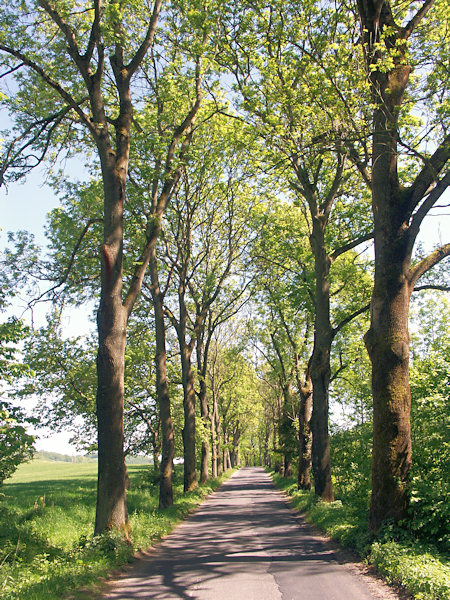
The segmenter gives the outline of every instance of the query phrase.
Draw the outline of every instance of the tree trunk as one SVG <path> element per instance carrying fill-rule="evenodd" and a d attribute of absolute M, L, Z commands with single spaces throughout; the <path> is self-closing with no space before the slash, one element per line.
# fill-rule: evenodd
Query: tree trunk
<path fill-rule="evenodd" d="M 373 425 L 372 490 L 370 513 L 370 529 L 375 532 L 386 518 L 398 522 L 407 517 L 409 476 L 412 459 L 410 421 L 410 411 L 411 399 L 409 383 L 409 337 L 408 324 L 410 291 L 408 285 L 408 274 L 411 258 L 409 239 L 409 214 L 402 210 L 397 169 L 397 120 L 393 115 L 398 114 L 398 106 L 394 105 L 396 95 L 393 91 L 389 95 L 389 106 L 383 106 L 375 111 L 373 140 L 372 197 L 374 220 L 375 268 L 370 327 L 365 337 L 366 345 L 372 365 Z M 389 87 L 389 78 L 381 73 L 376 88 L 383 87 L 384 95 Z"/>
<path fill-rule="evenodd" d="M 232 468 L 230 454 L 229 450 L 226 448 L 224 451 L 224 471 L 226 471 Z"/>
<path fill-rule="evenodd" d="M 409 335 L 408 330 L 409 290 L 404 280 L 402 264 L 385 256 L 379 257 L 373 299 L 370 329 L 365 337 L 366 345 L 372 364 L 373 420 L 372 489 L 370 512 L 370 529 L 376 531 L 384 520 L 391 519 L 397 522 L 407 517 L 409 476 L 412 459 L 410 421 L 411 397 L 409 383 Z"/>
<path fill-rule="evenodd" d="M 220 428 L 220 418 L 218 406 L 218 402 L 217 393 L 213 392 L 213 419 L 215 424 L 214 426 L 216 434 L 215 448 L 215 452 L 217 468 L 217 476 L 221 476 L 223 471 L 222 467 L 222 463 L 221 459 L 222 455 L 221 445 Z"/>
<path fill-rule="evenodd" d="M 211 419 L 211 447 L 212 451 L 211 458 L 211 463 L 212 477 L 215 478 L 218 476 L 217 452 L 216 432 L 214 412 Z"/>
<path fill-rule="evenodd" d="M 164 317 L 163 300 L 160 287 L 156 253 L 156 242 L 151 249 L 149 265 L 151 280 L 151 290 L 155 323 L 155 339 L 156 343 L 155 360 L 156 388 L 161 426 L 162 446 L 160 470 L 159 504 L 159 508 L 163 509 L 173 505 L 173 480 L 174 436 L 167 376 L 166 353 L 166 334 Z"/>
<path fill-rule="evenodd" d="M 98 338 L 97 369 L 97 394 L 96 398 L 98 429 L 98 475 L 95 529 L 96 534 L 113 529 L 122 530 L 127 537 L 129 533 L 129 525 L 126 501 L 126 490 L 128 486 L 128 475 L 125 463 L 123 418 L 124 406 L 124 374 L 127 314 L 122 304 L 123 246 L 123 206 L 126 177 L 126 167 L 117 177 L 115 160 L 105 154 L 106 142 L 101 148 L 103 184 L 104 188 L 104 241 L 101 251 L 101 297 L 97 316 Z"/>
<path fill-rule="evenodd" d="M 331 475 L 331 461 L 328 422 L 329 412 L 329 386 L 331 374 L 330 357 L 333 332 L 330 321 L 330 301 L 329 270 L 331 262 L 326 250 L 324 233 L 325 229 L 325 221 L 317 217 L 313 219 L 313 231 L 310 240 L 315 262 L 315 276 L 316 280 L 315 301 L 314 345 L 311 363 L 311 377 L 313 392 L 313 405 L 311 422 L 312 438 L 312 466 L 314 474 L 314 492 L 325 501 L 334 501 L 334 496 Z"/>
<path fill-rule="evenodd" d="M 128 486 L 128 477 L 124 452 L 123 408 L 124 404 L 124 363 L 126 324 L 121 302 L 119 306 L 102 301 L 98 314 L 99 347 L 97 357 L 97 375 L 98 379 L 97 398 L 98 444 L 98 474 L 95 534 L 114 529 L 121 531 L 128 537 L 129 533 L 129 526 L 126 502 L 126 490 Z"/>
<path fill-rule="evenodd" d="M 374 112 L 372 150 L 372 201 L 374 220 L 375 269 L 370 328 L 365 337 L 366 345 L 372 365 L 373 419 L 372 490 L 370 513 L 370 529 L 376 531 L 384 519 L 392 519 L 397 522 L 407 516 L 408 500 L 408 484 L 411 461 L 409 366 L 409 335 L 408 331 L 409 293 L 407 277 L 410 264 L 412 247 L 409 242 L 410 213 L 407 203 L 403 202 L 398 176 L 397 158 L 398 132 L 398 115 L 411 69 L 405 60 L 406 44 L 399 45 L 396 58 L 398 65 L 388 71 L 378 68 L 377 62 L 383 59 L 382 43 L 377 47 L 382 32 L 389 26 L 393 31 L 386 38 L 387 48 L 395 48 L 400 33 L 395 26 L 389 3 L 385 3 L 380 13 L 374 13 L 372 4 L 361 1 L 358 5 L 361 18 L 372 97 L 376 107 Z"/>
<path fill-rule="evenodd" d="M 299 416 L 299 451 L 298 474 L 298 489 L 311 490 L 311 480 L 310 475 L 312 460 L 311 456 L 312 444 L 312 435 L 310 426 L 310 422 L 312 413 L 312 384 L 310 379 L 307 379 L 305 386 L 299 386 L 300 399 Z"/>
<path fill-rule="evenodd" d="M 185 344 L 181 351 L 182 376 L 184 395 L 183 399 L 184 419 L 184 427 L 182 432 L 184 451 L 184 491 L 189 492 L 196 488 L 197 484 L 196 466 L 195 411 L 195 401 L 194 378 L 191 361 L 191 354 L 189 349 Z"/>
<path fill-rule="evenodd" d="M 209 344 L 203 345 L 203 331 L 198 331 L 196 352 L 197 356 L 197 369 L 199 380 L 199 393 L 200 413 L 204 427 L 204 438 L 202 441 L 200 471 L 200 481 L 203 483 L 209 479 L 209 467 L 210 453 L 209 434 L 211 431 L 211 420 L 209 411 L 206 380 L 206 369 L 208 357 L 208 352 Z"/>

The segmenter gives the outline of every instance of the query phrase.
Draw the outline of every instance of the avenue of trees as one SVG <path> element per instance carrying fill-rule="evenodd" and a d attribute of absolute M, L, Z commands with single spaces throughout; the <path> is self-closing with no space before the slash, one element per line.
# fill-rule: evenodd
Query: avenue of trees
<path fill-rule="evenodd" d="M 0 184 L 7 188 L 39 167 L 61 202 L 48 216 L 44 250 L 24 231 L 10 234 L 1 261 L 2 311 L 16 312 L 17 296 L 25 297 L 30 312 L 39 303 L 48 303 L 47 324 L 28 328 L 18 320 L 5 318 L 0 330 L 0 364 L 3 387 L 0 408 L 0 482 L 32 452 L 26 420 L 71 431 L 78 447 L 98 453 L 96 534 L 116 528 L 129 537 L 126 455 L 147 454 L 159 476 L 161 510 L 173 503 L 172 481 L 174 457 L 183 457 L 185 491 L 233 466 L 262 464 L 298 478 L 298 489 L 312 489 L 325 503 L 352 494 L 369 512 L 370 531 L 375 534 L 386 521 L 423 531 L 427 522 L 440 532 L 448 515 L 436 499 L 449 497 L 442 473 L 448 468 L 446 392 L 449 376 L 448 242 L 440 240 L 425 250 L 417 241 L 425 217 L 448 206 L 450 32 L 447 0 L 244 2 L 182 0 L 12 0 L 1 9 L 0 52 L 1 104 L 11 123 L 1 142 Z M 96 333 L 70 337 L 64 331 L 65 316 L 95 312 Z M 40 398 L 34 416 L 25 416 L 20 403 L 29 396 Z M 70 168 L 82 163 L 87 179 L 77 183 Z"/>

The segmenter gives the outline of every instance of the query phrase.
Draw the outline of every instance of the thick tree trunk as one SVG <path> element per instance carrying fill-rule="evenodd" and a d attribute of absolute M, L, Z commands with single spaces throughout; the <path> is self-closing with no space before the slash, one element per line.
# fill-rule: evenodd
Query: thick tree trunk
<path fill-rule="evenodd" d="M 126 490 L 128 486 L 128 477 L 125 463 L 123 415 L 124 409 L 124 377 L 127 313 L 122 303 L 123 247 L 123 206 L 125 190 L 127 159 L 121 174 L 117 177 L 115 160 L 106 155 L 105 147 L 100 145 L 102 152 L 102 168 L 104 191 L 104 242 L 101 249 L 101 297 L 97 316 L 98 338 L 97 369 L 97 394 L 96 398 L 98 429 L 98 475 L 95 529 L 96 534 L 113 529 L 123 531 L 126 537 L 129 533 L 129 525 L 126 501 Z"/>
<path fill-rule="evenodd" d="M 374 407 L 373 424 L 372 487 L 370 513 L 370 529 L 376 531 L 384 520 L 391 519 L 397 522 L 407 517 L 409 476 L 412 458 L 410 422 L 411 397 L 409 383 L 409 339 L 408 326 L 409 290 L 404 281 L 402 265 L 388 260 L 378 260 L 378 269 L 382 268 L 379 262 L 386 262 L 383 276 L 378 272 L 374 291 L 370 329 L 365 337 L 366 344 L 372 365 L 372 386 Z"/>
<path fill-rule="evenodd" d="M 410 264 L 412 247 L 409 237 L 410 214 L 408 204 L 403 201 L 397 168 L 398 116 L 411 69 L 402 55 L 406 50 L 405 42 L 400 45 L 395 59 L 399 63 L 389 71 L 379 69 L 377 63 L 383 59 L 383 44 L 376 45 L 388 26 L 392 32 L 386 36 L 386 46 L 391 49 L 397 46 L 400 34 L 395 25 L 389 2 L 383 5 L 381 12 L 374 11 L 372 4 L 360 0 L 358 6 L 360 13 L 373 101 L 377 106 L 374 112 L 372 151 L 372 201 L 374 220 L 375 266 L 374 287 L 371 305 L 371 322 L 365 340 L 372 366 L 373 418 L 372 490 L 370 513 L 370 529 L 375 532 L 386 518 L 398 522 L 407 516 L 408 498 L 408 484 L 411 460 L 408 315 L 410 294 L 407 277 Z"/>
<path fill-rule="evenodd" d="M 412 459 L 410 421 L 409 352 L 409 338 L 408 323 L 410 292 L 408 284 L 408 275 L 411 259 L 411 246 L 409 242 L 409 214 L 402 209 L 400 199 L 401 195 L 397 171 L 397 137 L 396 106 L 390 105 L 376 110 L 374 121 L 372 183 L 372 198 L 374 217 L 375 266 L 374 285 L 371 306 L 371 322 L 365 340 L 372 366 L 373 424 L 372 489 L 370 512 L 370 529 L 375 532 L 386 518 L 398 522 L 407 517 L 409 476 Z M 387 87 L 389 80 L 384 75 L 380 75 L 381 83 Z M 390 103 L 394 102 L 394 93 L 388 94 Z"/>
<path fill-rule="evenodd" d="M 312 442 L 312 464 L 314 476 L 314 492 L 325 501 L 333 501 L 334 497 L 331 476 L 331 461 L 328 422 L 328 415 L 329 411 L 328 402 L 328 390 L 330 378 L 329 362 L 330 360 L 329 353 L 326 348 L 322 348 L 320 353 L 316 351 L 317 361 L 318 365 L 314 366 L 312 370 L 313 398 L 313 408 L 311 422 L 311 428 L 313 437 Z"/>
<path fill-rule="evenodd" d="M 128 537 L 129 533 L 129 526 L 126 499 L 126 490 L 128 486 L 128 478 L 124 452 L 123 408 L 124 398 L 124 362 L 126 327 L 125 315 L 121 304 L 115 307 L 105 302 L 101 302 L 98 317 L 99 345 L 97 359 L 97 374 L 98 378 L 97 399 L 98 441 L 98 477 L 95 534 L 114 529 L 121 531 Z"/>
<path fill-rule="evenodd" d="M 298 473 L 298 489 L 311 490 L 311 479 L 310 474 L 312 462 L 311 449 L 312 451 L 312 435 L 310 426 L 310 422 L 312 413 L 312 383 L 310 379 L 307 379 L 305 386 L 299 385 L 300 402 L 299 413 L 299 450 Z"/>
<path fill-rule="evenodd" d="M 328 423 L 329 413 L 329 386 L 331 374 L 330 357 L 333 332 L 330 321 L 330 299 L 329 270 L 331 262 L 326 250 L 324 233 L 325 229 L 325 221 L 315 216 L 313 220 L 313 232 L 310 238 L 311 246 L 314 254 L 316 283 L 315 300 L 314 345 L 311 363 L 311 377 L 313 392 L 313 405 L 311 421 L 312 438 L 312 465 L 314 476 L 314 492 L 325 501 L 334 501 L 334 496 L 331 475 L 331 460 Z"/>

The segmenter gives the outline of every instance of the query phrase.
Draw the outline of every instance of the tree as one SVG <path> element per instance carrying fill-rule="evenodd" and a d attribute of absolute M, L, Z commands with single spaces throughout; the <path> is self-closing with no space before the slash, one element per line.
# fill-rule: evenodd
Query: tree
<path fill-rule="evenodd" d="M 371 305 L 371 322 L 365 340 L 372 365 L 372 389 L 374 405 L 372 483 L 370 527 L 375 532 L 386 518 L 399 522 L 407 517 L 409 480 L 412 458 L 410 420 L 409 349 L 408 319 L 410 296 L 420 277 L 434 265 L 450 254 L 450 244 L 446 244 L 414 264 L 412 260 L 414 245 L 423 220 L 450 183 L 450 175 L 444 171 L 450 155 L 450 140 L 446 132 L 448 115 L 444 104 L 440 109 L 435 106 L 436 93 L 445 94 L 445 80 L 441 76 L 444 57 L 448 55 L 448 35 L 439 26 L 447 4 L 429 0 L 402 5 L 396 2 L 358 0 L 357 4 L 361 25 L 361 36 L 373 107 L 372 160 L 371 187 L 374 222 L 375 264 L 374 286 Z M 421 97 L 426 99 L 431 129 L 425 136 L 434 141 L 435 149 L 431 152 L 421 142 L 424 137 L 408 118 L 412 105 L 419 109 Z M 415 67 L 416 80 L 412 86 L 411 73 Z M 409 155 L 409 161 L 402 153 L 405 149 Z"/>
<path fill-rule="evenodd" d="M 174 289 L 166 295 L 166 311 L 177 334 L 181 359 L 185 417 L 183 433 L 184 453 L 184 491 L 189 491 L 196 485 L 195 416 L 196 387 L 192 356 L 195 349 L 199 373 L 198 395 L 200 402 L 200 413 L 205 431 L 209 429 L 207 394 L 205 376 L 211 337 L 215 328 L 236 310 L 239 302 L 244 297 L 247 284 L 242 258 L 246 252 L 250 232 L 247 226 L 248 217 L 256 201 L 256 192 L 245 182 L 248 158 L 244 156 L 246 145 L 236 123 L 220 115 L 208 119 L 198 130 L 178 189 L 167 212 L 163 238 L 166 248 L 167 271 L 173 273 Z M 202 443 L 201 480 L 205 481 L 208 476 L 209 451 L 206 437 Z M 202 151 L 208 147 L 207 155 Z"/>
<path fill-rule="evenodd" d="M 209 383 L 212 387 L 212 393 L 217 405 L 213 408 L 219 412 L 216 416 L 217 427 L 216 432 L 220 442 L 221 455 L 220 460 L 224 470 L 241 465 L 241 449 L 246 448 L 247 454 L 254 443 L 252 434 L 257 428 L 257 424 L 261 417 L 262 407 L 261 398 L 255 369 L 236 342 L 239 335 L 236 326 L 231 328 L 228 322 L 222 329 L 213 346 L 212 359 L 209 371 Z"/>
<path fill-rule="evenodd" d="M 257 273 L 256 284 L 259 290 L 258 299 L 264 308 L 260 309 L 262 325 L 262 330 L 258 337 L 266 349 L 266 358 L 274 372 L 278 372 L 279 383 L 289 396 L 295 390 L 296 398 L 290 419 L 295 419 L 298 414 L 298 483 L 300 489 L 310 489 L 311 451 L 312 439 L 310 425 L 312 406 L 312 387 L 310 375 L 310 360 L 309 355 L 312 342 L 311 336 L 314 311 L 311 296 L 311 275 L 312 267 L 308 244 L 308 230 L 301 209 L 297 206 L 272 200 L 260 217 L 264 223 L 260 235 L 256 238 L 253 250 L 254 267 Z M 276 353 L 274 358 L 269 358 L 268 342 Z M 270 330 L 270 336 L 264 335 L 264 330 Z M 274 359 L 278 364 L 279 368 L 275 367 Z M 285 466 L 285 474 L 290 471 Z"/>
<path fill-rule="evenodd" d="M 151 48 L 155 49 L 149 61 L 151 70 L 167 60 L 160 55 L 168 52 L 172 33 L 179 50 L 184 12 L 175 6 L 167 7 L 164 24 L 172 32 L 154 44 L 161 2 L 157 0 L 150 7 L 146 1 L 124 5 L 113 2 L 104 6 L 97 0 L 74 11 L 64 1 L 41 0 L 37 3 L 14 2 L 4 8 L 2 17 L 9 26 L 3 31 L 0 46 L 7 73 L 16 77 L 19 92 L 9 101 L 19 132 L 6 146 L 3 173 L 15 169 L 22 173 L 30 167 L 28 157 L 37 151 L 41 163 L 50 147 L 60 150 L 73 143 L 79 152 L 94 151 L 100 163 L 103 201 L 102 205 L 103 242 L 101 248 L 100 300 L 97 316 L 98 340 L 97 365 L 97 405 L 99 462 L 98 497 L 95 529 L 97 533 L 113 528 L 128 534 L 129 528 L 126 501 L 127 476 L 123 447 L 123 427 L 124 359 L 127 323 L 141 290 L 142 282 L 160 231 L 160 217 L 181 174 L 180 163 L 189 142 L 201 98 L 199 56 L 205 48 L 205 31 L 199 31 L 200 44 L 192 44 L 192 52 L 182 47 L 190 56 L 178 70 L 192 73 L 192 64 L 197 75 L 189 80 L 194 89 L 193 98 L 184 85 L 187 108 L 177 115 L 176 123 L 166 124 L 160 142 L 164 150 L 156 156 L 157 167 L 151 180 L 151 211 L 145 213 L 147 221 L 141 235 L 139 258 L 134 261 L 133 275 L 124 293 L 124 209 L 130 159 L 130 144 L 134 125 L 139 131 L 139 124 L 133 112 L 133 104 L 141 105 L 156 100 L 154 113 L 158 113 L 158 96 L 151 84 L 134 86 L 132 80 L 141 75 Z M 31 106 L 28 89 L 35 90 Z M 31 109 L 33 113 L 30 126 L 26 117 Z M 22 42 L 18 51 L 16 42 L 19 38 Z M 58 285 L 66 283 L 63 275 Z"/>
<path fill-rule="evenodd" d="M 15 379 L 27 373 L 29 367 L 17 361 L 17 344 L 27 335 L 27 328 L 19 321 L 13 319 L 0 324 L 0 380 L 2 385 L 0 401 L 0 486 L 7 477 L 11 476 L 21 463 L 32 458 L 34 451 L 34 436 L 27 434 L 26 425 L 34 421 L 25 415 L 22 410 L 4 397 L 5 391 L 4 384 L 12 384 Z"/>
<path fill-rule="evenodd" d="M 328 423 L 331 346 L 338 332 L 353 318 L 368 308 L 364 299 L 338 322 L 332 322 L 331 303 L 332 267 L 342 256 L 370 238 L 371 225 L 367 217 L 368 195 L 360 187 L 350 160 L 351 151 L 346 143 L 346 121 L 349 105 L 354 105 L 355 85 L 352 70 L 339 73 L 347 86 L 345 95 L 336 90 L 336 82 L 329 79 L 329 71 L 337 67 L 339 59 L 354 63 L 350 49 L 355 32 L 354 24 L 342 18 L 342 14 L 326 4 L 316 2 L 297 4 L 273 3 L 268 9 L 258 4 L 251 7 L 238 8 L 227 23 L 228 54 L 222 60 L 235 77 L 238 105 L 246 120 L 252 123 L 266 143 L 266 163 L 285 183 L 285 195 L 293 191 L 302 207 L 309 230 L 309 242 L 314 261 L 314 343 L 309 371 L 313 390 L 313 409 L 311 423 L 313 434 L 312 450 L 315 491 L 325 501 L 333 500 Z M 346 49 L 342 55 L 340 48 Z"/>
<path fill-rule="evenodd" d="M 410 503 L 408 526 L 419 537 L 426 541 L 432 535 L 434 544 L 447 553 L 450 548 L 450 538 L 447 525 L 449 516 L 450 483 L 446 475 L 450 467 L 449 439 L 450 423 L 450 414 L 448 408 L 448 389 L 450 382 L 450 301 L 444 292 L 422 292 L 413 296 L 412 309 L 413 331 L 412 335 L 411 394 L 412 398 L 411 413 L 411 433 L 414 456 L 411 474 Z"/>
<path fill-rule="evenodd" d="M 17 397 L 38 396 L 39 400 L 33 412 L 42 426 L 50 427 L 52 431 L 70 431 L 72 435 L 71 442 L 86 452 L 97 452 L 95 392 L 96 388 L 96 343 L 93 337 L 88 339 L 63 336 L 64 314 L 57 313 L 48 316 L 47 325 L 32 332 L 24 342 L 24 360 L 33 371 L 14 387 Z M 159 468 L 160 439 L 159 432 L 159 418 L 154 386 L 155 382 L 154 372 L 147 358 L 153 354 L 152 322 L 148 323 L 135 313 L 130 325 L 125 358 L 126 366 L 124 384 L 124 456 L 153 454 L 155 468 Z"/>
<path fill-rule="evenodd" d="M 104 194 L 101 297 L 97 320 L 99 337 L 97 363 L 98 375 L 97 402 L 99 467 L 97 505 L 95 532 L 99 533 L 110 528 L 122 530 L 127 536 L 129 528 L 126 504 L 127 475 L 123 451 L 123 379 L 126 323 L 137 295 L 141 278 L 137 278 L 136 284 L 124 303 L 122 298 L 123 244 L 123 212 L 129 157 L 129 145 L 133 108 L 130 83 L 154 39 L 161 2 L 156 0 L 150 21 L 143 36 L 125 23 L 131 16 L 113 3 L 106 12 L 98 1 L 86 10 L 73 12 L 63 3 L 54 4 L 44 0 L 38 4 L 12 3 L 3 12 L 4 21 L 15 19 L 7 35 L 3 35 L 0 46 L 3 55 L 11 57 L 11 68 L 29 72 L 29 77 L 19 79 L 22 100 L 25 84 L 38 90 L 38 103 L 33 124 L 26 132 L 28 148 L 39 142 L 33 136 L 40 120 L 46 121 L 47 145 L 52 144 L 51 134 L 63 120 L 83 126 L 95 147 L 100 161 Z M 105 48 L 110 51 L 110 78 L 105 77 Z M 134 33 L 140 41 L 133 49 L 130 43 Z M 110 82 L 117 96 L 110 102 Z M 58 107 L 49 114 L 48 105 Z M 44 107 L 45 117 L 38 114 Z M 43 137 L 42 125 L 38 138 Z M 20 51 L 16 44 L 21 39 Z"/>

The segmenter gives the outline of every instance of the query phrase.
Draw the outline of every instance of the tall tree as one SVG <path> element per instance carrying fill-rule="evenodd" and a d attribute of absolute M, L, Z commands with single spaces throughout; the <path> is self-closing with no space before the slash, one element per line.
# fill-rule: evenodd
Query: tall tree
<path fill-rule="evenodd" d="M 341 21 L 342 14 L 325 3 L 284 3 L 272 3 L 268 10 L 259 4 L 237 9 L 227 23 L 229 50 L 223 60 L 235 77 L 239 109 L 266 142 L 266 158 L 268 168 L 277 169 L 277 175 L 285 181 L 285 194 L 293 190 L 302 206 L 309 229 L 309 242 L 314 261 L 314 344 L 309 371 L 313 390 L 313 410 L 311 424 L 313 431 L 312 449 L 315 491 L 324 500 L 333 500 L 328 423 L 331 346 L 337 334 L 349 320 L 366 308 L 365 302 L 355 307 L 338 322 L 333 323 L 331 315 L 331 296 L 332 266 L 344 254 L 370 238 L 370 225 L 364 208 L 369 198 L 359 188 L 349 161 L 349 150 L 346 144 L 344 108 L 353 103 L 354 88 L 349 92 L 353 79 L 350 69 L 342 74 L 344 80 L 350 79 L 347 95 L 338 93 L 335 83 L 330 81 L 327 71 L 337 67 L 338 59 L 353 61 L 349 48 L 355 32 L 354 24 Z M 350 206 L 355 195 L 358 199 L 358 209 L 350 216 Z M 347 55 L 338 55 L 336 48 L 346 48 Z"/>
<path fill-rule="evenodd" d="M 361 35 L 373 106 L 372 163 L 372 204 L 374 220 L 375 274 L 371 308 L 371 322 L 365 340 L 372 365 L 372 387 L 374 407 L 372 481 L 370 527 L 375 532 L 386 518 L 400 521 L 407 516 L 409 476 L 412 462 L 410 420 L 409 349 L 408 315 L 411 294 L 420 277 L 434 265 L 450 254 L 450 244 L 446 244 L 417 262 L 412 261 L 413 249 L 423 220 L 449 185 L 450 175 L 444 171 L 450 155 L 450 139 L 448 135 L 448 116 L 445 106 L 435 107 L 436 93 L 445 94 L 446 85 L 441 73 L 444 57 L 448 57 L 448 29 L 441 29 L 440 24 L 445 22 L 446 3 L 432 0 L 404 4 L 382 0 L 358 0 L 357 4 L 361 25 Z M 432 129 L 428 133 L 436 148 L 431 152 L 421 143 L 422 135 L 405 119 L 411 106 L 420 107 L 420 98 L 426 99 Z M 414 157 L 413 165 L 407 165 L 403 150 Z M 416 77 L 414 88 L 411 84 L 411 73 L 415 67 Z"/>
<path fill-rule="evenodd" d="M 164 231 L 164 240 L 166 244 L 166 259 L 176 281 L 176 305 L 167 298 L 167 312 L 177 333 L 181 357 L 185 422 L 183 431 L 184 455 L 185 491 L 189 491 L 196 483 L 195 452 L 195 406 L 196 394 L 192 355 L 196 348 L 200 368 L 204 373 L 210 341 L 211 327 L 205 341 L 206 317 L 211 316 L 210 326 L 215 325 L 234 309 L 246 286 L 245 271 L 240 263 L 248 245 L 246 237 L 249 231 L 246 225 L 256 195 L 243 179 L 245 161 L 236 124 L 221 116 L 208 120 L 203 132 L 199 131 L 196 141 L 192 148 L 193 160 L 186 165 L 182 180 L 167 214 L 167 225 Z M 207 429 L 209 424 L 205 382 L 201 379 L 199 383 L 200 413 Z M 208 453 L 203 443 L 202 479 L 207 478 Z M 208 156 L 202 156 L 202 161 L 195 160 L 199 147 L 209 147 Z M 239 283 L 224 289 L 232 278 L 239 279 Z"/>
<path fill-rule="evenodd" d="M 2 19 L 8 26 L 2 30 L 0 48 L 7 73 L 16 77 L 19 92 L 8 102 L 16 118 L 18 133 L 6 146 L 3 168 L 3 180 L 9 170 L 26 171 L 30 166 L 29 157 L 37 154 L 40 162 L 51 147 L 61 150 L 71 144 L 80 152 L 94 149 L 99 161 L 103 193 L 100 299 L 98 313 L 97 396 L 99 471 L 95 532 L 115 528 L 128 535 L 129 528 L 126 501 L 127 473 L 124 460 L 123 439 L 123 373 L 127 322 L 139 295 L 153 246 L 159 234 L 159 207 L 164 207 L 179 177 L 180 166 L 177 154 L 189 138 L 200 100 L 198 77 L 192 96 L 188 92 L 189 106 L 178 115 L 177 123 L 166 128 L 165 154 L 159 170 L 158 186 L 153 188 L 152 200 L 157 208 L 155 214 L 147 214 L 147 221 L 140 244 L 139 258 L 134 263 L 133 274 L 125 294 L 123 288 L 124 235 L 124 208 L 130 158 L 130 145 L 133 123 L 139 128 L 133 112 L 133 104 L 138 100 L 140 105 L 152 99 L 152 87 L 147 85 L 132 86 L 154 42 L 162 0 L 122 5 L 114 1 L 104 6 L 99 0 L 82 3 L 77 11 L 64 1 L 40 0 L 36 2 L 13 2 L 3 8 Z M 178 23 L 184 17 L 175 5 L 168 8 L 164 24 Z M 202 45 L 195 47 L 185 65 L 188 71 L 196 61 Z M 170 38 L 169 34 L 159 46 L 163 49 Z M 32 100 L 28 92 L 30 87 L 35 90 Z M 150 63 L 155 66 L 155 53 Z M 66 283 L 63 275 L 59 284 Z M 32 119 L 26 119 L 32 110 Z"/>

